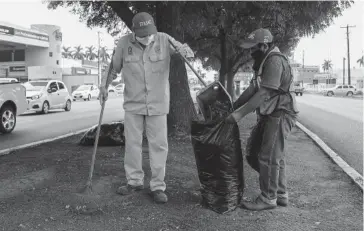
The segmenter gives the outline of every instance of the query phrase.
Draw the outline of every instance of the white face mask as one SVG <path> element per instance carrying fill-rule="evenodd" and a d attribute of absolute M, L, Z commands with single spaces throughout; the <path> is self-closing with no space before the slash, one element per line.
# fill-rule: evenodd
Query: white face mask
<path fill-rule="evenodd" d="M 138 41 L 144 45 L 147 46 L 154 40 L 154 36 L 153 34 L 148 36 L 147 36 L 143 38 L 138 37 L 136 36 L 137 41 Z"/>

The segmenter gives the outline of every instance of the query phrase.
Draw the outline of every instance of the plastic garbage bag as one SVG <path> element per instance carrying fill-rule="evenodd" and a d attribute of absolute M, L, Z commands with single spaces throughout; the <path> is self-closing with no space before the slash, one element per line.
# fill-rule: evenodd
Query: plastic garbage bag
<path fill-rule="evenodd" d="M 216 212 L 221 213 L 225 213 L 234 210 L 240 203 L 242 197 L 244 186 L 243 159 L 242 157 L 241 142 L 239 136 L 239 129 L 237 124 L 227 124 L 223 121 L 232 111 L 232 103 L 230 97 L 223 87 L 218 83 L 220 89 L 214 89 L 215 84 L 212 84 L 200 94 L 196 97 L 206 121 L 192 121 L 191 126 L 191 136 L 201 188 L 202 204 Z"/>
<path fill-rule="evenodd" d="M 98 144 L 100 146 L 118 146 L 125 145 L 124 127 L 124 123 L 122 122 L 112 122 L 114 123 L 106 124 L 102 124 L 100 130 L 100 134 Z M 98 126 L 94 126 L 84 134 L 82 138 L 80 139 L 79 144 L 85 146 L 90 146 L 94 145 L 96 135 L 97 127 Z"/>

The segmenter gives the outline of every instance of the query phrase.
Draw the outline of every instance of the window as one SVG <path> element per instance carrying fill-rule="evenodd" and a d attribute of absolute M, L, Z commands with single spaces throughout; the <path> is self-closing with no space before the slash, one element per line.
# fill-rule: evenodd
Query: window
<path fill-rule="evenodd" d="M 338 89 L 342 89 L 342 86 L 338 86 Z"/>
<path fill-rule="evenodd" d="M 65 89 L 65 87 L 63 83 L 59 82 L 58 83 L 59 89 L 62 90 L 60 89 Z"/>
<path fill-rule="evenodd" d="M 53 52 L 49 52 L 49 57 L 53 57 Z"/>
<path fill-rule="evenodd" d="M 55 82 L 51 82 L 53 83 L 50 83 L 49 87 L 50 89 L 55 88 L 58 90 L 57 83 Z"/>
<path fill-rule="evenodd" d="M 349 87 L 347 86 L 343 86 L 344 89 L 347 89 Z"/>
<path fill-rule="evenodd" d="M 58 61 L 57 59 L 56 64 L 59 65 L 59 60 Z"/>
<path fill-rule="evenodd" d="M 25 61 L 25 50 L 15 50 L 14 55 L 14 61 Z"/>
<path fill-rule="evenodd" d="M 355 88 L 353 86 L 349 86 L 349 88 Z"/>
<path fill-rule="evenodd" d="M 11 62 L 12 60 L 12 51 L 10 50 L 3 50 L 5 51 L 0 51 L 0 62 Z"/>

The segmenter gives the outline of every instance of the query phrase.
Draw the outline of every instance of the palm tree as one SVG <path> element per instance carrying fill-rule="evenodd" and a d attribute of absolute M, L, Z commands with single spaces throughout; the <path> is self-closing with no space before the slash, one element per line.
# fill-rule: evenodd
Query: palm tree
<path fill-rule="evenodd" d="M 93 60 L 97 58 L 97 54 L 94 52 L 95 48 L 95 47 L 91 45 L 92 46 L 86 47 L 86 59 L 91 60 Z"/>
<path fill-rule="evenodd" d="M 322 67 L 324 71 L 325 72 L 330 71 L 328 70 L 332 69 L 332 65 L 331 60 L 324 60 L 324 64 L 323 62 Z"/>
<path fill-rule="evenodd" d="M 62 49 L 63 49 L 62 53 L 62 57 L 65 58 L 72 58 L 72 53 L 71 49 L 70 51 L 71 47 L 67 47 L 63 46 Z"/>
<path fill-rule="evenodd" d="M 357 60 L 357 62 L 359 65 L 360 66 L 364 66 L 364 55 L 362 55 L 362 57 Z"/>
<path fill-rule="evenodd" d="M 111 57 L 109 53 L 107 51 L 107 47 L 104 47 L 100 48 L 100 61 L 104 62 L 104 63 L 108 62 L 109 59 L 111 59 Z"/>
<path fill-rule="evenodd" d="M 73 57 L 74 59 L 83 60 L 84 60 L 85 54 L 83 53 L 83 49 L 80 45 L 73 48 L 76 50 L 74 50 Z"/>

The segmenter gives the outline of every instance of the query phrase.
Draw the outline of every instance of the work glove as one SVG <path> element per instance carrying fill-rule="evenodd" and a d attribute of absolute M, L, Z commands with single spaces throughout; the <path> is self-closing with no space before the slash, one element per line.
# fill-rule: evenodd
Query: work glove
<path fill-rule="evenodd" d="M 108 91 L 105 86 L 101 86 L 100 88 L 99 97 L 100 105 L 101 105 L 108 100 Z"/>

